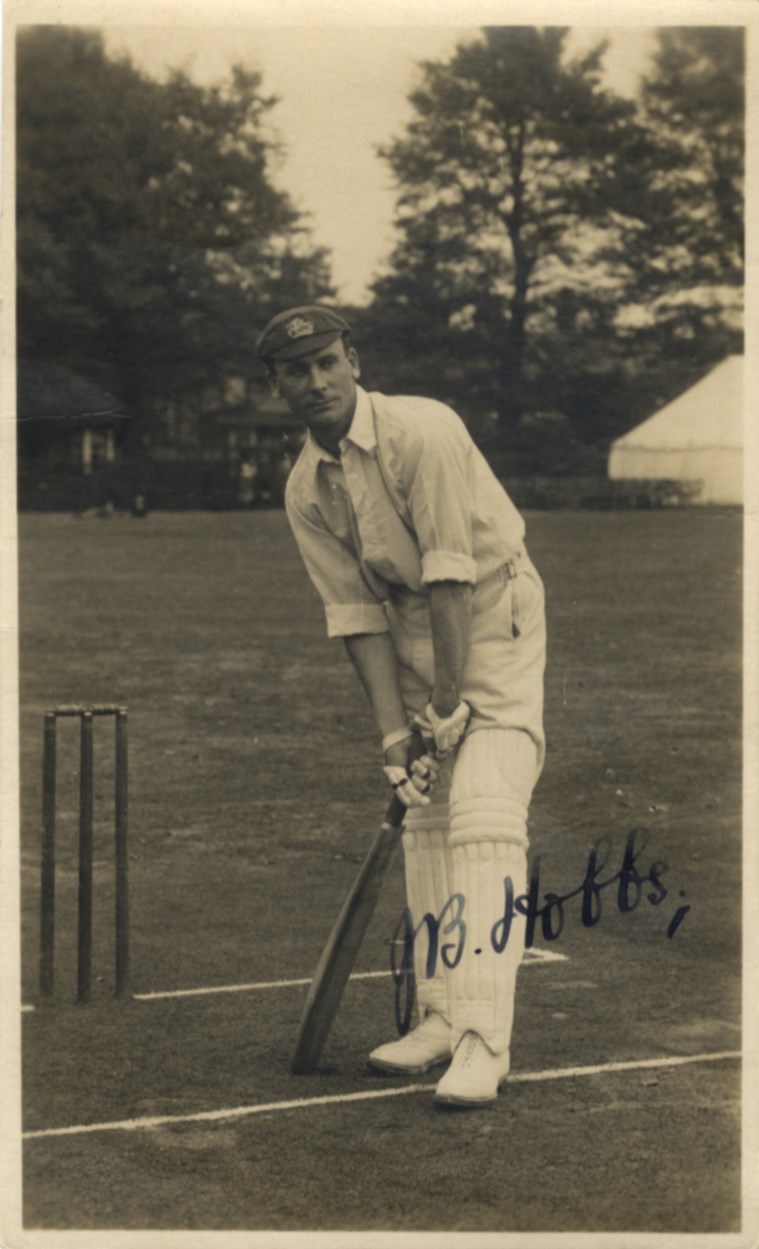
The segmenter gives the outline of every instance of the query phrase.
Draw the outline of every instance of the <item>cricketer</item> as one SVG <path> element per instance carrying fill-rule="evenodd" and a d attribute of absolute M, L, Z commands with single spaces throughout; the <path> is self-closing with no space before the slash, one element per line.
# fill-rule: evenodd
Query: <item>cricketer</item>
<path fill-rule="evenodd" d="M 368 1055 L 371 1067 L 384 1072 L 414 1074 L 445 1064 L 434 1098 L 442 1106 L 478 1107 L 494 1101 L 508 1073 L 517 975 L 524 948 L 524 920 L 516 916 L 506 947 L 498 951 L 490 936 L 503 910 L 504 880 L 510 877 L 516 897 L 527 890 L 528 806 L 544 762 L 543 693 L 546 639 L 543 584 L 526 550 L 524 521 L 477 448 L 460 417 L 447 406 L 427 398 L 389 396 L 360 387 L 360 364 L 347 321 L 330 306 L 303 306 L 281 312 L 266 325 L 255 344 L 274 392 L 307 427 L 307 439 L 286 484 L 286 512 L 306 569 L 324 604 L 328 636 L 342 639 L 368 698 L 381 740 L 385 776 L 408 808 L 402 835 L 407 905 L 419 934 L 413 946 L 419 1023 L 404 1036 L 381 1044 Z M 430 969 L 424 915 L 440 916 L 444 909 L 460 928 L 457 960 L 439 957 Z M 434 741 L 434 752 L 408 766 L 413 724 L 421 725 Z"/>

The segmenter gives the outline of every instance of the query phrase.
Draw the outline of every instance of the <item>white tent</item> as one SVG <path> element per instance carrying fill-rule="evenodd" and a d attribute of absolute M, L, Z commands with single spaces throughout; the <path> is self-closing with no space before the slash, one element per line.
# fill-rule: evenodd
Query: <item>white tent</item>
<path fill-rule="evenodd" d="M 609 478 L 616 480 L 664 480 L 693 484 L 693 500 L 700 503 L 741 504 L 743 497 L 743 356 L 733 355 L 724 360 L 690 389 L 611 445 L 608 466 Z"/>

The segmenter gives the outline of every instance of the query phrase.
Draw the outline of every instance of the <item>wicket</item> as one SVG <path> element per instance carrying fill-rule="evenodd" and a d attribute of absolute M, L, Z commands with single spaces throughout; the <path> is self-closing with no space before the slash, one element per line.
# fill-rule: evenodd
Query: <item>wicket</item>
<path fill-rule="evenodd" d="M 111 716 L 115 717 L 115 994 L 118 999 L 127 995 L 129 979 L 129 933 L 127 835 L 127 708 L 119 705 L 67 706 L 51 708 L 44 716 L 41 882 L 40 901 L 40 946 L 39 991 L 42 998 L 52 997 L 54 985 L 55 913 L 57 721 L 59 717 L 78 717 L 80 721 L 78 935 L 77 952 L 77 1001 L 84 1004 L 90 999 L 92 978 L 93 814 L 94 809 L 93 738 L 94 716 Z"/>

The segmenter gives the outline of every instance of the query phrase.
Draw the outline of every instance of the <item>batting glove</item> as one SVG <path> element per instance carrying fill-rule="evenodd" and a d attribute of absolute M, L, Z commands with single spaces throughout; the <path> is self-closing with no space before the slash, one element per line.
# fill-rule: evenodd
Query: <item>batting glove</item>
<path fill-rule="evenodd" d="M 424 755 L 412 762 L 408 770 L 399 766 L 384 766 L 383 771 L 396 794 L 407 807 L 427 806 L 431 802 L 430 795 L 439 777 L 439 765 L 431 755 Z"/>
<path fill-rule="evenodd" d="M 467 702 L 462 700 L 449 717 L 439 717 L 435 711 L 432 702 L 428 704 L 423 715 L 416 717 L 415 722 L 423 733 L 429 733 L 433 736 L 438 755 L 442 756 L 459 744 L 466 730 L 471 714 L 471 708 Z"/>

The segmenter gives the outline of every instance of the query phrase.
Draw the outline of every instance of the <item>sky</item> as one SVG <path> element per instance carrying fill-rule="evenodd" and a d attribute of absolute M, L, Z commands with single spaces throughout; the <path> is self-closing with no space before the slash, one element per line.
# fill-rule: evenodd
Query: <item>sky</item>
<path fill-rule="evenodd" d="M 207 84 L 225 79 L 233 62 L 262 72 L 264 94 L 275 94 L 280 101 L 269 116 L 287 152 L 273 178 L 308 218 L 315 243 L 329 249 L 340 301 L 363 304 L 368 298 L 368 282 L 379 273 L 392 248 L 395 198 L 390 168 L 377 155 L 377 147 L 400 134 L 414 113 L 407 97 L 419 80 L 419 61 L 448 59 L 459 43 L 477 38 L 476 26 L 272 26 L 218 27 L 174 24 L 170 26 L 104 26 L 102 30 L 109 53 L 128 52 L 135 64 L 153 77 L 163 78 L 170 68 L 183 68 L 193 80 Z M 580 28 L 572 33 L 571 50 L 579 49 L 605 37 L 612 40 L 606 62 L 610 84 L 621 93 L 633 93 L 652 46 L 653 34 L 649 28 Z"/>

